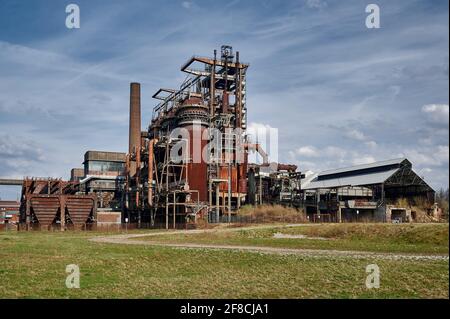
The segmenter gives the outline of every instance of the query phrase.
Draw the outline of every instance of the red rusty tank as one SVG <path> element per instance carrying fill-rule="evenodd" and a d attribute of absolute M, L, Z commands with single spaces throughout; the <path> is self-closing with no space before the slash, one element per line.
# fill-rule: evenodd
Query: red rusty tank
<path fill-rule="evenodd" d="M 203 105 L 200 98 L 190 98 L 185 100 L 180 108 L 178 108 L 176 115 L 177 116 L 178 126 L 187 129 L 189 136 L 189 148 L 190 160 L 187 166 L 187 177 L 183 174 L 187 181 L 191 190 L 195 190 L 199 192 L 199 201 L 208 201 L 208 191 L 207 182 L 208 178 L 207 173 L 207 164 L 202 155 L 202 151 L 207 145 L 208 141 L 201 138 L 209 126 L 208 117 L 209 108 L 207 106 Z M 194 196 L 194 200 L 196 200 L 195 195 Z"/>
<path fill-rule="evenodd" d="M 233 163 L 230 168 L 231 172 L 231 193 L 247 193 L 247 181 L 246 177 L 247 167 L 247 154 L 245 154 L 243 163 Z M 228 179 L 228 173 L 229 169 L 227 164 L 222 164 L 219 169 L 220 173 L 219 172 L 220 179 Z M 228 183 L 221 183 L 219 188 L 221 192 L 228 192 Z"/>

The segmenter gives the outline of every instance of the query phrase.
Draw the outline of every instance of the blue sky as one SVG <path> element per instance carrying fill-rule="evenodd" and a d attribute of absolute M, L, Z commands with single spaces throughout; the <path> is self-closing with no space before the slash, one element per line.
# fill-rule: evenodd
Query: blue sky
<path fill-rule="evenodd" d="M 140 0 L 118 1 L 71 1 L 79 5 L 81 13 L 81 29 L 67 29 L 65 8 L 69 1 L 0 1 L 0 177 L 48 176 L 68 178 L 71 167 L 81 167 L 83 153 L 89 149 L 127 151 L 129 82 L 142 82 L 143 127 L 147 126 L 155 102 L 150 96 L 160 87 L 175 87 L 186 77 L 178 69 L 192 55 L 209 55 L 223 44 L 229 44 L 240 51 L 241 60 L 250 63 L 248 74 L 248 110 L 250 126 L 279 128 L 279 162 L 297 163 L 302 171 L 315 171 L 405 156 L 411 160 L 416 171 L 435 188 L 448 187 L 449 137 L 448 105 L 449 93 L 449 21 L 447 0 L 357 1 L 306 0 L 286 1 L 150 1 Z M 377 3 L 381 11 L 381 29 L 367 29 L 365 8 L 368 3 Z M 0 197 L 15 197 L 18 191 L 0 186 Z"/>

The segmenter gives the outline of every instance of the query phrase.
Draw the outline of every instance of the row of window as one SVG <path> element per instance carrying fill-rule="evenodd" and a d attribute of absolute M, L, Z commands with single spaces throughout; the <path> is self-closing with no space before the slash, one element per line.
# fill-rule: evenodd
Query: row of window
<path fill-rule="evenodd" d="M 125 163 L 121 162 L 117 162 L 99 161 L 89 161 L 88 164 L 88 171 L 92 171 L 113 172 L 123 172 L 125 168 Z"/>

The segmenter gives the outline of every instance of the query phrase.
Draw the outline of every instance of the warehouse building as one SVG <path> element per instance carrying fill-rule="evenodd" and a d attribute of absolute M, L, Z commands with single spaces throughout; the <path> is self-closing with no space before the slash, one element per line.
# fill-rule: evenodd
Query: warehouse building
<path fill-rule="evenodd" d="M 8 200 L 0 200 L 0 228 L 5 228 L 7 224 L 8 225 L 16 224 L 18 222 L 19 218 L 20 202 L 16 201 Z"/>
<path fill-rule="evenodd" d="M 416 205 L 422 205 L 430 208 L 434 205 L 435 191 L 418 175 L 413 171 L 411 162 L 405 158 L 399 158 L 375 163 L 325 171 L 302 181 L 302 188 L 304 192 L 304 207 L 311 221 L 379 221 L 390 222 L 395 220 L 400 222 L 411 221 L 415 218 L 415 213 L 410 207 Z"/>

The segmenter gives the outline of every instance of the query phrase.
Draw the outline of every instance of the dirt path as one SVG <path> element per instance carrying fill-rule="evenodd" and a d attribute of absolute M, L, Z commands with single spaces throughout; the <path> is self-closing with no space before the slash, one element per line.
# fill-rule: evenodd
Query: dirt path
<path fill-rule="evenodd" d="M 145 240 L 135 240 L 136 238 L 158 236 L 162 235 L 183 234 L 192 234 L 214 232 L 226 232 L 256 229 L 273 228 L 274 225 L 258 226 L 232 228 L 197 230 L 164 231 L 140 234 L 126 234 L 106 236 L 100 236 L 89 239 L 90 241 L 100 243 L 122 244 L 131 245 L 161 246 L 184 249 L 203 249 L 222 250 L 245 251 L 251 252 L 284 255 L 289 254 L 300 255 L 310 257 L 338 257 L 362 259 L 367 258 L 396 260 L 400 259 L 419 260 L 449 260 L 449 255 L 423 255 L 400 253 L 388 253 L 361 251 L 330 250 L 312 249 L 299 249 L 258 246 L 225 245 L 209 244 L 181 243 L 170 243 L 156 242 Z M 279 226 L 282 227 L 314 226 L 303 224 L 292 224 Z"/>

